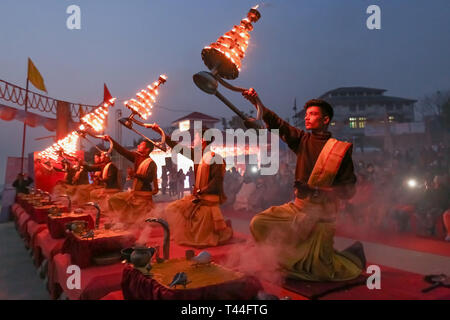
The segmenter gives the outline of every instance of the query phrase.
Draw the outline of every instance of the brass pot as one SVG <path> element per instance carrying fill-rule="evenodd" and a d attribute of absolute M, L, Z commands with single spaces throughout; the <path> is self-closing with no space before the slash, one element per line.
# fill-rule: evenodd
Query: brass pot
<path fill-rule="evenodd" d="M 136 246 L 138 247 L 133 247 L 133 251 L 130 256 L 130 262 L 136 267 L 145 267 L 150 261 L 155 251 L 155 248 L 151 247 L 150 248 L 142 246 Z"/>
<path fill-rule="evenodd" d="M 88 226 L 88 222 L 83 220 L 76 220 L 66 224 L 66 229 L 78 234 L 81 234 L 86 231 Z"/>

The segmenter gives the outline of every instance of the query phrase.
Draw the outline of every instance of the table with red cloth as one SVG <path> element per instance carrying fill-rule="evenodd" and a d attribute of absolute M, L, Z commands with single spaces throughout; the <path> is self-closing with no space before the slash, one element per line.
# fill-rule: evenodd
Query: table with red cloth
<path fill-rule="evenodd" d="M 118 252 L 122 249 L 128 247 L 133 246 L 135 242 L 135 238 L 134 235 L 127 231 L 98 229 L 93 231 L 96 233 L 94 238 L 83 239 L 81 236 L 75 233 L 69 233 L 63 245 L 62 252 L 70 254 L 72 264 L 79 266 L 82 269 L 91 265 L 93 257 L 107 253 L 114 252 Z"/>
<path fill-rule="evenodd" d="M 18 231 L 20 235 L 22 235 L 20 221 L 21 223 L 21 216 L 26 213 L 22 206 L 20 204 L 16 203 L 12 206 L 13 217 L 15 224 L 16 228 Z M 28 219 L 30 218 L 28 214 L 27 213 Z"/>
<path fill-rule="evenodd" d="M 49 210 L 54 207 L 56 207 L 61 211 L 68 211 L 67 207 L 61 204 L 48 204 L 50 205 L 36 206 L 32 206 L 29 212 L 31 217 L 35 222 L 40 223 L 47 223 L 48 213 L 49 215 Z"/>
<path fill-rule="evenodd" d="M 16 202 L 11 207 L 12 214 L 13 220 L 17 223 L 18 218 L 24 211 L 24 210 L 20 204 Z"/>
<path fill-rule="evenodd" d="M 123 271 L 125 264 L 121 262 L 109 265 L 101 266 L 93 266 L 85 268 L 81 268 L 80 288 L 67 288 L 67 279 L 73 274 L 67 272 L 67 268 L 72 265 L 70 255 L 59 253 L 54 256 L 52 260 L 49 260 L 48 269 L 48 289 L 52 299 L 57 299 L 63 291 L 70 300 L 97 300 L 112 292 L 119 290 Z"/>
<path fill-rule="evenodd" d="M 40 266 L 45 259 L 51 262 L 56 254 L 60 253 L 65 239 L 54 239 L 50 234 L 49 229 L 44 229 L 36 235 L 34 242 L 33 253 L 33 259 L 36 266 Z"/>
<path fill-rule="evenodd" d="M 26 238 L 28 237 L 27 232 L 27 224 L 31 217 L 27 212 L 23 211 L 18 218 L 17 225 L 18 231 L 21 237 L 25 239 Z"/>
<path fill-rule="evenodd" d="M 152 277 L 145 275 L 144 273 L 130 265 L 127 265 L 124 270 L 121 284 L 123 296 L 125 300 L 245 300 L 254 299 L 259 291 L 263 289 L 262 285 L 258 279 L 249 275 L 240 274 L 222 267 L 218 265 L 200 266 L 198 268 L 215 268 L 224 274 L 224 278 L 216 276 L 214 280 L 208 279 L 211 284 L 199 285 L 195 286 L 193 281 L 184 288 L 181 286 L 169 288 L 168 283 L 161 283 L 160 277 L 154 275 L 164 272 L 164 263 L 187 264 L 186 258 L 167 260 L 159 265 L 153 264 L 153 269 L 149 272 L 154 273 Z M 187 272 L 189 280 L 189 269 L 178 270 Z M 194 269 L 190 271 L 201 274 L 204 271 L 193 271 Z M 169 273 L 175 275 L 174 270 Z M 155 268 L 159 268 L 158 270 L 154 272 Z M 231 273 L 235 276 L 230 277 Z M 197 267 L 191 266 L 192 269 Z M 204 269 L 206 273 L 208 269 Z M 208 278 L 205 275 L 204 279 Z"/>
<path fill-rule="evenodd" d="M 50 234 L 54 239 L 63 238 L 66 236 L 66 224 L 70 222 L 80 220 L 88 222 L 88 229 L 94 229 L 94 220 L 90 214 L 84 213 L 79 214 L 72 212 L 64 212 L 57 216 L 55 215 L 48 215 L 47 223 Z"/>
<path fill-rule="evenodd" d="M 45 224 L 40 224 L 30 219 L 27 223 L 27 232 L 26 230 L 27 235 L 25 238 L 25 240 L 28 246 L 33 250 L 35 249 L 35 244 L 36 236 L 42 231 L 47 229 L 47 225 Z"/>

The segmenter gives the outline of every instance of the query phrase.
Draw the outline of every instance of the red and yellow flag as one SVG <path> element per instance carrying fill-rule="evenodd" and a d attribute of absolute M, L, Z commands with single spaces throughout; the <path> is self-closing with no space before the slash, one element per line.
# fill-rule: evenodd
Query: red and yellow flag
<path fill-rule="evenodd" d="M 47 92 L 44 82 L 44 80 L 39 71 L 35 66 L 30 58 L 28 58 L 28 79 L 36 88 L 45 92 Z"/>

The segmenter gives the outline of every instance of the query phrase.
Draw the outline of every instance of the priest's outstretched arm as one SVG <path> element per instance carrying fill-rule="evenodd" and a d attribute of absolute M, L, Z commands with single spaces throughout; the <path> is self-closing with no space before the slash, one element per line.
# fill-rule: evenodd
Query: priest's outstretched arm
<path fill-rule="evenodd" d="M 261 106 L 262 118 L 266 125 L 270 129 L 278 129 L 280 138 L 288 145 L 291 150 L 297 153 L 299 150 L 301 139 L 306 132 L 291 125 L 280 117 L 274 112 L 263 106 Z M 255 90 L 251 88 L 241 94 L 248 100 L 256 107 L 256 99 L 258 99 L 258 96 Z"/>
<path fill-rule="evenodd" d="M 106 136 L 106 134 L 104 140 L 108 140 L 108 138 L 110 139 L 113 145 L 113 149 L 123 156 L 128 160 L 134 163 L 135 161 L 135 156 L 136 158 L 135 152 L 128 150 L 122 146 L 117 142 L 109 136 Z"/>

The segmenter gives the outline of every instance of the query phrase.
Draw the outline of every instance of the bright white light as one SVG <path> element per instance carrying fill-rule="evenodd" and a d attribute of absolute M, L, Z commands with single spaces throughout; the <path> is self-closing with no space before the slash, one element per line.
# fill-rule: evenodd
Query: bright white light
<path fill-rule="evenodd" d="M 409 181 L 407 182 L 409 187 L 411 188 L 415 188 L 417 185 L 417 181 L 413 179 L 409 179 L 411 180 L 407 180 Z"/>
<path fill-rule="evenodd" d="M 179 122 L 179 129 L 181 132 L 186 131 L 188 131 L 190 128 L 190 120 L 187 120 Z"/>
<path fill-rule="evenodd" d="M 256 166 L 253 166 L 251 170 L 252 170 L 253 173 L 256 173 L 258 170 Z"/>

